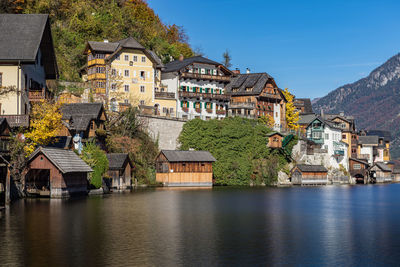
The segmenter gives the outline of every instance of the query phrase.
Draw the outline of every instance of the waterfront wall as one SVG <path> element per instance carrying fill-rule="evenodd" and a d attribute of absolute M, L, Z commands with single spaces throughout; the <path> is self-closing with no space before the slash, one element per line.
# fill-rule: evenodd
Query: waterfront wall
<path fill-rule="evenodd" d="M 183 126 L 186 121 L 181 119 L 173 118 L 162 117 L 156 116 L 140 115 L 139 117 L 149 134 L 154 140 L 158 140 L 159 146 L 160 149 L 169 150 L 173 150 L 177 149 L 179 145 L 177 140 L 182 130 Z"/>

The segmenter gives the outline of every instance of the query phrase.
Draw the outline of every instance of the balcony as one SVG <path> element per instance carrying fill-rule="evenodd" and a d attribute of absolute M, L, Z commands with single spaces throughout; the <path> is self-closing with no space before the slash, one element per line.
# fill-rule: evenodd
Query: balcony
<path fill-rule="evenodd" d="M 49 99 L 53 97 L 52 93 L 44 88 L 41 90 L 30 90 L 28 93 L 29 101 L 34 102 L 41 101 L 39 100 Z"/>
<path fill-rule="evenodd" d="M 105 65 L 105 60 L 103 59 L 93 59 L 88 61 L 88 66 L 97 65 Z"/>
<path fill-rule="evenodd" d="M 222 82 L 229 82 L 231 77 L 229 76 L 223 76 L 207 74 L 192 73 L 186 72 L 184 72 L 180 74 L 182 78 L 192 79 L 203 80 L 212 80 Z"/>
<path fill-rule="evenodd" d="M 189 110 L 187 107 L 182 107 L 182 111 L 187 113 Z"/>
<path fill-rule="evenodd" d="M 89 74 L 88 77 L 89 82 L 90 80 L 101 79 L 105 80 L 106 78 L 106 74 L 104 73 L 96 73 L 92 74 Z"/>
<path fill-rule="evenodd" d="M 175 99 L 175 93 L 167 92 L 161 92 L 155 91 L 155 98 L 158 99 Z"/>
<path fill-rule="evenodd" d="M 216 114 L 219 115 L 226 115 L 226 110 L 216 110 Z"/>
<path fill-rule="evenodd" d="M 201 113 L 201 108 L 195 108 L 195 110 L 197 113 Z"/>
<path fill-rule="evenodd" d="M 179 91 L 179 97 L 195 98 L 210 99 L 221 100 L 225 101 L 229 101 L 230 97 L 229 95 L 221 94 L 202 93 L 195 92 Z"/>
<path fill-rule="evenodd" d="M 206 112 L 211 114 L 212 113 L 212 109 L 206 108 Z"/>
<path fill-rule="evenodd" d="M 28 127 L 29 125 L 29 115 L 0 115 L 0 118 L 6 118 L 8 123 L 10 126 L 11 127 Z"/>
<path fill-rule="evenodd" d="M 276 99 L 280 100 L 281 98 L 282 97 L 278 94 L 275 95 L 275 94 L 264 93 L 258 97 L 259 100 L 270 99 Z"/>
<path fill-rule="evenodd" d="M 229 108 L 236 109 L 254 109 L 255 107 L 255 103 L 251 102 L 232 102 L 229 104 Z"/>

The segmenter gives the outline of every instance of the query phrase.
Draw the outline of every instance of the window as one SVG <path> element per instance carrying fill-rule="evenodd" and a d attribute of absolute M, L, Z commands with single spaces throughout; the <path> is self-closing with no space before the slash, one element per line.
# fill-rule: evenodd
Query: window
<path fill-rule="evenodd" d="M 127 55 L 124 56 L 125 61 L 129 61 L 129 56 Z"/>
<path fill-rule="evenodd" d="M 145 105 L 145 101 L 144 100 L 140 100 L 140 105 Z"/>
<path fill-rule="evenodd" d="M 105 67 L 96 67 L 96 73 L 105 73 Z"/>
<path fill-rule="evenodd" d="M 353 167 L 353 169 L 357 170 L 361 169 L 361 164 L 354 164 Z"/>
<path fill-rule="evenodd" d="M 129 85 L 124 85 L 124 88 L 125 92 L 129 92 Z"/>
<path fill-rule="evenodd" d="M 141 85 L 143 86 L 140 86 L 140 92 L 143 93 L 145 92 L 145 86 Z"/>
<path fill-rule="evenodd" d="M 145 71 L 140 71 L 140 77 L 143 79 L 145 79 Z"/>
<path fill-rule="evenodd" d="M 105 54 L 96 54 L 95 57 L 97 59 L 104 59 L 105 58 Z"/>
<path fill-rule="evenodd" d="M 116 84 L 114 82 L 112 85 L 111 83 L 111 88 L 112 90 L 116 90 Z"/>
<path fill-rule="evenodd" d="M 144 56 L 141 57 L 141 62 L 146 62 L 146 57 Z"/>
<path fill-rule="evenodd" d="M 137 56 L 133 56 L 133 61 L 136 62 L 137 62 L 138 58 L 137 60 Z"/>
<path fill-rule="evenodd" d="M 342 136 L 342 139 L 346 139 L 346 135 L 344 133 Z"/>
<path fill-rule="evenodd" d="M 173 114 L 174 110 L 173 108 L 170 108 L 170 114 Z"/>
<path fill-rule="evenodd" d="M 124 73 L 125 76 L 128 77 L 129 77 L 129 70 L 125 70 Z"/>
<path fill-rule="evenodd" d="M 127 100 L 126 98 L 124 101 L 125 104 L 128 104 L 129 102 L 128 98 Z"/>
<path fill-rule="evenodd" d="M 168 108 L 164 107 L 163 108 L 163 113 L 168 113 Z"/>
<path fill-rule="evenodd" d="M 325 139 L 328 140 L 329 140 L 329 134 L 327 132 L 325 135 Z"/>
<path fill-rule="evenodd" d="M 111 110 L 111 111 L 116 112 L 117 110 L 117 103 L 115 98 L 112 98 L 111 101 L 111 108 L 110 106 Z"/>
<path fill-rule="evenodd" d="M 116 69 L 112 69 L 111 74 L 113 75 L 111 76 L 116 76 Z"/>
<path fill-rule="evenodd" d="M 312 138 L 315 139 L 321 139 L 322 137 L 322 132 L 312 132 Z"/>

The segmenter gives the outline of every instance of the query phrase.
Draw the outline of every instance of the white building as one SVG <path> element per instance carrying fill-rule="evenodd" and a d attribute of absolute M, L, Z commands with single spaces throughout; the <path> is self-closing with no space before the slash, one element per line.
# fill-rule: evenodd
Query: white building
<path fill-rule="evenodd" d="M 162 74 L 162 84 L 167 86 L 167 93 L 176 93 L 177 99 L 177 104 L 176 109 L 178 118 L 189 119 L 199 118 L 204 120 L 218 118 L 225 118 L 229 101 L 229 96 L 225 94 L 225 86 L 230 80 L 233 73 L 220 63 L 216 62 L 200 56 L 177 60 L 166 64 Z"/>

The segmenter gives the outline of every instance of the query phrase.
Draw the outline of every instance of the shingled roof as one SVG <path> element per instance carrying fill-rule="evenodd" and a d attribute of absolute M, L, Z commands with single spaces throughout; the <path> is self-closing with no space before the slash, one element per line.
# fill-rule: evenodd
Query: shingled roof
<path fill-rule="evenodd" d="M 390 131 L 380 130 L 367 130 L 366 133 L 367 136 L 377 136 L 383 138 L 384 138 L 385 141 L 391 141 L 391 135 Z"/>
<path fill-rule="evenodd" d="M 324 166 L 320 165 L 313 165 L 299 164 L 295 166 L 295 168 L 297 167 L 300 171 L 305 172 L 327 172 L 327 170 Z"/>
<path fill-rule="evenodd" d="M 32 153 L 28 160 L 29 163 L 34 157 L 40 153 L 43 153 L 49 161 L 53 163 L 63 174 L 67 173 L 76 172 L 91 172 L 93 171 L 76 153 L 71 150 L 67 150 L 58 148 L 39 147 Z"/>
<path fill-rule="evenodd" d="M 313 113 L 311 101 L 309 98 L 296 98 L 294 102 L 294 104 L 296 107 L 300 107 L 303 106 L 304 108 L 304 112 L 302 113 L 309 113 L 307 114 Z"/>
<path fill-rule="evenodd" d="M 45 71 L 46 79 L 56 79 L 58 76 L 58 69 L 53 44 L 49 19 L 48 14 L 0 14 L 0 32 L 3 38 L 0 38 L 0 61 L 16 61 L 30 63 L 35 62 L 39 49 L 42 53 L 42 61 Z"/>
<path fill-rule="evenodd" d="M 358 142 L 359 144 L 370 145 L 378 145 L 379 141 L 379 137 L 377 136 L 359 136 Z"/>
<path fill-rule="evenodd" d="M 248 74 L 240 74 L 232 78 L 229 84 L 227 85 L 226 90 L 227 94 L 236 95 L 256 95 L 260 94 L 265 87 L 268 81 L 273 81 L 273 78 L 269 74 L 265 73 L 252 73 Z M 246 91 L 246 88 L 252 88 L 252 91 Z M 232 89 L 238 89 L 234 93 Z"/>
<path fill-rule="evenodd" d="M 385 163 L 381 162 L 376 162 L 375 165 L 383 171 L 386 172 L 390 172 L 392 171 L 390 167 L 388 167 Z"/>
<path fill-rule="evenodd" d="M 104 42 L 88 41 L 88 45 L 90 46 L 93 51 L 104 52 L 112 53 L 118 48 L 119 44 L 120 43 L 108 42 Z"/>
<path fill-rule="evenodd" d="M 161 153 L 165 155 L 165 156 L 169 162 L 215 162 L 216 160 L 211 154 L 210 152 L 206 151 L 189 151 L 169 150 L 162 150 Z"/>
<path fill-rule="evenodd" d="M 63 105 L 62 110 L 63 115 L 62 118 L 64 120 L 71 120 L 67 126 L 70 129 L 81 131 L 86 130 L 89 125 L 91 120 L 96 120 L 100 116 L 103 109 L 103 103 L 72 103 Z"/>
<path fill-rule="evenodd" d="M 173 61 L 166 64 L 165 65 L 165 70 L 164 68 L 163 72 L 170 72 L 179 71 L 189 65 L 195 63 L 199 63 L 215 65 L 218 66 L 223 64 L 211 60 L 201 56 L 195 56 L 193 57 L 188 58 L 181 60 L 183 61 L 177 60 Z"/>
<path fill-rule="evenodd" d="M 109 169 L 112 170 L 119 170 L 123 168 L 126 161 L 127 159 L 130 163 L 129 158 L 129 157 L 127 153 L 111 153 L 106 155 L 109 162 Z"/>

